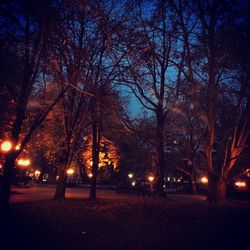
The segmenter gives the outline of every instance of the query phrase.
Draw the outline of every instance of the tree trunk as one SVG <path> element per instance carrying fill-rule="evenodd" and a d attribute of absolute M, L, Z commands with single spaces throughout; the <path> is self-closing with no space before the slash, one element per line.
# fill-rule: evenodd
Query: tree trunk
<path fill-rule="evenodd" d="M 66 164 L 63 164 L 59 166 L 58 177 L 56 188 L 56 191 L 54 196 L 54 200 L 61 201 L 65 199 L 66 182 L 67 178 L 66 171 Z"/>
<path fill-rule="evenodd" d="M 164 118 L 162 112 L 159 111 L 157 114 L 157 119 L 156 138 L 156 162 L 157 172 L 156 193 L 161 197 L 165 197 L 166 195 L 166 193 L 164 191 L 164 175 L 165 171 L 164 148 L 164 123 Z"/>
<path fill-rule="evenodd" d="M 218 199 L 221 200 L 225 200 L 226 198 L 226 187 L 227 183 L 225 179 L 224 178 L 220 178 L 218 182 Z"/>
<path fill-rule="evenodd" d="M 67 178 L 66 171 L 68 163 L 69 150 L 69 146 L 67 147 L 64 142 L 61 147 L 60 160 L 60 164 L 58 170 L 58 178 L 57 182 L 56 191 L 54 196 L 54 200 L 56 200 L 61 201 L 65 199 L 66 182 Z"/>
<path fill-rule="evenodd" d="M 6 208 L 8 207 L 11 185 L 11 181 L 14 169 L 15 163 L 15 161 L 18 156 L 20 152 L 16 151 L 13 151 L 5 155 L 4 171 L 3 176 L 3 181 L 0 192 L 0 202 L 2 206 Z M 28 98 L 28 94 L 24 93 L 22 93 L 21 99 L 18 107 L 16 111 L 16 116 L 11 131 L 11 138 L 13 146 L 14 148 L 16 144 L 17 144 L 25 115 L 27 102 Z"/>
<path fill-rule="evenodd" d="M 90 190 L 89 199 L 94 200 L 96 199 L 96 188 L 98 171 L 99 157 L 100 139 L 100 133 L 98 133 L 99 129 L 98 128 L 97 122 L 93 122 L 92 129 L 92 163 L 93 161 L 92 169 L 92 173 L 93 175 L 91 179 L 91 183 Z"/>
<path fill-rule="evenodd" d="M 96 189 L 98 170 L 99 159 L 100 141 L 100 136 L 101 138 L 100 129 L 100 125 L 98 121 L 98 104 L 96 98 L 93 103 L 92 124 L 92 163 L 93 161 L 92 169 L 92 173 L 93 175 L 91 179 L 91 183 L 89 197 L 90 200 L 95 200 L 96 198 Z"/>
<path fill-rule="evenodd" d="M 208 173 L 208 185 L 207 196 L 207 200 L 210 202 L 216 202 L 218 200 L 217 193 L 217 178 L 213 173 L 209 172 Z"/>
<path fill-rule="evenodd" d="M 212 124 L 211 126 L 210 124 L 209 129 L 208 136 L 205 149 L 206 163 L 207 172 L 208 176 L 208 182 L 207 199 L 210 203 L 211 202 L 217 201 L 217 177 L 215 173 L 214 174 L 213 163 L 212 152 L 214 137 L 214 132 Z"/>
<path fill-rule="evenodd" d="M 17 156 L 15 153 L 10 153 L 5 156 L 5 162 L 3 167 L 4 167 L 3 179 L 1 188 L 0 193 L 0 205 L 1 209 L 7 209 L 9 205 L 9 201 L 11 186 L 12 177 L 14 172 L 15 161 Z"/>
<path fill-rule="evenodd" d="M 190 176 L 191 180 L 191 184 L 192 192 L 193 194 L 197 194 L 197 189 L 195 181 L 195 176 L 193 174 Z"/>

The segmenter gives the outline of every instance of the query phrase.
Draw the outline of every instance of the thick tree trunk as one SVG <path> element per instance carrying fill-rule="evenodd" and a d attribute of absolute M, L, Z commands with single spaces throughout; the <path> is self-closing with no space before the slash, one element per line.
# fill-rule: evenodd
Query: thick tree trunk
<path fill-rule="evenodd" d="M 62 164 L 60 167 L 59 165 L 58 176 L 56 188 L 56 191 L 54 196 L 54 200 L 61 201 L 65 199 L 66 182 L 67 178 L 66 171 L 66 164 Z"/>
<path fill-rule="evenodd" d="M 69 150 L 69 146 L 67 147 L 64 142 L 61 147 L 60 160 L 60 164 L 58 168 L 58 170 L 57 177 L 58 175 L 56 190 L 54 197 L 54 201 L 55 200 L 61 201 L 65 199 L 65 195 L 67 176 L 66 171 L 68 164 Z"/>
<path fill-rule="evenodd" d="M 226 188 L 227 183 L 225 179 L 224 178 L 220 178 L 220 180 L 218 182 L 218 199 L 221 200 L 226 200 L 227 196 L 226 198 L 226 192 L 227 186 Z"/>
<path fill-rule="evenodd" d="M 16 158 L 17 157 L 15 153 L 11 153 L 5 156 L 3 179 L 1 188 L 0 193 L 0 205 L 1 209 L 7 209 L 9 205 L 9 200 L 11 187 L 11 183 L 14 171 L 15 162 Z"/>
<path fill-rule="evenodd" d="M 160 196 L 161 197 L 165 197 L 166 195 L 166 193 L 164 191 L 164 179 L 165 169 L 164 150 L 164 118 L 162 112 L 158 112 L 157 115 L 157 119 L 156 138 L 156 159 L 157 175 L 156 190 L 156 194 Z"/>
<path fill-rule="evenodd" d="M 207 197 L 207 201 L 211 202 L 215 202 L 218 201 L 217 192 L 217 185 L 218 183 L 217 178 L 213 173 L 209 172 L 208 173 L 208 184 Z"/>
<path fill-rule="evenodd" d="M 213 133 L 210 133 L 205 150 L 206 162 L 207 171 L 208 177 L 208 182 L 207 199 L 210 203 L 211 202 L 217 201 L 217 180 L 218 182 L 216 174 L 214 173 L 213 164 L 212 153 L 213 137 Z"/>
<path fill-rule="evenodd" d="M 6 155 L 5 158 L 4 166 L 3 181 L 0 192 L 0 201 L 2 206 L 4 207 L 8 207 L 11 185 L 11 179 L 13 174 L 15 163 L 15 161 L 18 156 L 20 152 L 16 151 L 12 151 Z M 16 111 L 16 116 L 11 131 L 11 138 L 13 146 L 14 148 L 18 140 L 21 130 L 25 116 L 26 109 L 28 97 L 28 94 L 24 92 L 22 96 L 21 97 L 19 105 Z"/>

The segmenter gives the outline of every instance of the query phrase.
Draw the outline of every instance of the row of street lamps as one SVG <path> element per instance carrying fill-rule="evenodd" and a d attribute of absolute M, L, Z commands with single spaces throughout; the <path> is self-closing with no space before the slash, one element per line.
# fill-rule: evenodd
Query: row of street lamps
<path fill-rule="evenodd" d="M 13 144 L 10 140 L 6 140 L 2 142 L 0 147 L 2 152 L 5 154 L 9 153 L 13 148 Z M 22 158 L 19 158 L 17 161 L 17 163 L 18 165 L 23 167 L 27 167 L 31 164 L 31 160 L 27 158 L 26 159 Z M 19 144 L 15 146 L 15 150 L 19 150 L 20 149 L 20 145 Z"/>
<path fill-rule="evenodd" d="M 200 183 L 207 184 L 208 182 L 208 178 L 206 176 L 202 176 L 204 177 L 201 177 L 200 181 L 202 182 Z M 155 176 L 153 175 L 149 175 L 148 178 L 147 178 L 150 183 L 153 183 L 155 179 Z M 128 176 L 129 179 L 132 179 L 133 178 L 133 174 L 131 173 L 129 173 Z"/>
<path fill-rule="evenodd" d="M 152 182 L 156 179 L 155 178 L 153 175 L 149 175 L 148 178 L 149 182 L 153 183 Z M 131 173 L 129 173 L 128 176 L 129 179 L 132 179 L 133 178 L 133 174 Z"/>

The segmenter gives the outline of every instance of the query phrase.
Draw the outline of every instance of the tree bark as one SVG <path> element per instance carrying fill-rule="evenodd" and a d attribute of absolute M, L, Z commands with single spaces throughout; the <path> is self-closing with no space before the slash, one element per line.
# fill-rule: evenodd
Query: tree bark
<path fill-rule="evenodd" d="M 226 190 L 227 186 L 226 188 L 227 183 L 225 179 L 224 178 L 220 178 L 218 182 L 218 199 L 221 200 L 225 200 L 226 198 Z"/>
<path fill-rule="evenodd" d="M 21 151 L 12 151 L 5 155 L 5 160 L 3 168 L 4 168 L 3 179 L 3 181 L 0 192 L 0 197 L 1 205 L 4 207 L 8 207 L 11 185 L 11 179 L 14 171 L 15 161 L 18 156 L 20 152 Z M 18 105 L 16 112 L 16 116 L 11 131 L 12 146 L 13 148 L 17 144 L 25 116 L 28 98 L 29 93 L 25 92 L 23 92 Z"/>
<path fill-rule="evenodd" d="M 213 131 L 212 134 L 210 129 L 208 136 L 205 149 L 206 163 L 207 172 L 208 176 L 208 185 L 207 196 L 207 200 L 210 202 L 217 201 L 217 177 L 214 171 L 213 166 L 212 150 L 214 137 L 213 136 Z M 211 130 L 211 127 L 210 128 Z"/>
<path fill-rule="evenodd" d="M 156 138 L 156 159 L 157 175 L 156 190 L 156 194 L 160 196 L 161 197 L 165 197 L 166 195 L 166 193 L 164 191 L 164 179 L 165 169 L 164 150 L 164 117 L 161 111 L 161 110 L 157 112 L 157 119 Z"/>
<path fill-rule="evenodd" d="M 69 150 L 69 146 L 65 146 L 65 141 L 62 145 L 61 149 L 59 165 L 58 170 L 58 175 L 57 173 L 58 178 L 57 182 L 56 191 L 54 196 L 54 200 L 56 200 L 61 201 L 65 199 L 65 195 L 67 176 L 66 171 L 68 163 Z"/>
<path fill-rule="evenodd" d="M 2 185 L 0 195 L 0 205 L 1 209 L 7 209 L 9 206 L 9 201 L 11 186 L 12 177 L 13 175 L 15 162 L 16 158 L 16 154 L 15 153 L 11 153 L 7 155 L 6 154 L 5 159 L 4 169 Z"/>
<path fill-rule="evenodd" d="M 191 181 L 191 185 L 192 191 L 193 194 L 197 194 L 197 189 L 195 181 L 195 175 L 192 173 L 190 177 Z"/>
<path fill-rule="evenodd" d="M 66 182 L 67 178 L 66 171 L 66 164 L 63 164 L 59 166 L 58 177 L 56 188 L 56 191 L 54 196 L 54 200 L 61 201 L 65 199 Z"/>

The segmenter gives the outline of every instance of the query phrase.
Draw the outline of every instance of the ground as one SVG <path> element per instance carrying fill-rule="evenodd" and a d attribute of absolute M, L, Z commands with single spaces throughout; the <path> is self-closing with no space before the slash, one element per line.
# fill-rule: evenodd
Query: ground
<path fill-rule="evenodd" d="M 6 226 L 0 225 L 3 230 L 1 234 L 1 245 L 8 243 L 8 247 L 0 249 L 37 249 L 41 250 L 54 249 L 66 250 L 113 249 L 117 250 L 122 249 L 142 250 L 155 249 L 247 249 L 250 244 L 248 239 L 250 224 L 250 202 L 236 201 L 229 203 L 210 204 L 199 197 L 178 195 L 172 196 L 170 195 L 168 199 L 152 197 L 138 197 L 134 195 L 126 195 L 102 197 L 92 202 L 86 198 L 80 199 L 71 199 L 61 202 L 57 202 L 49 200 L 17 203 L 11 205 L 11 218 Z"/>

